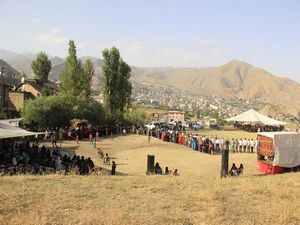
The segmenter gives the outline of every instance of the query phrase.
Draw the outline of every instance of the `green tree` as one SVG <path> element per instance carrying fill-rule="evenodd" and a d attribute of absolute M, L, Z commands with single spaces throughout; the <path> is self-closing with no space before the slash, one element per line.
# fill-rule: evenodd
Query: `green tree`
<path fill-rule="evenodd" d="M 35 79 L 36 79 L 41 82 L 47 82 L 48 80 L 48 76 L 51 69 L 51 62 L 45 52 L 39 52 L 35 60 L 32 62 L 31 67 L 35 75 Z"/>
<path fill-rule="evenodd" d="M 65 69 L 64 70 L 60 76 L 60 93 L 67 96 L 78 96 L 82 95 L 83 89 L 82 81 L 83 71 L 80 61 L 77 58 L 76 52 L 76 48 L 75 44 L 73 40 L 69 40 L 69 48 L 68 50 L 69 54 L 66 59 L 65 65 Z"/>
<path fill-rule="evenodd" d="M 144 109 L 140 108 L 133 108 L 127 119 L 128 119 L 128 120 L 131 124 L 136 126 L 138 127 L 144 125 L 146 121 L 147 117 L 147 115 Z"/>
<path fill-rule="evenodd" d="M 94 66 L 91 60 L 90 59 L 86 59 L 84 62 L 83 67 L 83 73 L 81 79 L 82 88 L 82 92 L 83 96 L 88 97 L 91 95 L 91 92 L 92 78 L 95 72 Z"/>
<path fill-rule="evenodd" d="M 120 56 L 119 50 L 114 47 L 110 49 L 105 49 L 103 52 L 103 59 L 104 59 L 102 68 L 103 74 L 103 78 L 104 88 L 103 92 L 104 96 L 104 103 L 112 122 L 118 123 L 124 120 L 124 113 L 130 104 L 130 99 L 132 87 L 129 78 L 130 78 L 131 68 L 124 62 Z"/>
<path fill-rule="evenodd" d="M 21 113 L 23 120 L 24 124 L 29 124 L 37 128 L 40 127 L 47 127 L 47 126 L 51 127 L 55 126 L 56 127 L 68 125 L 72 115 L 71 108 L 70 104 L 66 102 L 64 97 L 60 96 L 42 96 L 38 98 L 33 100 L 28 100 L 25 105 Z"/>
<path fill-rule="evenodd" d="M 91 124 L 101 124 L 105 122 L 104 120 L 105 118 L 104 111 L 102 105 L 94 100 L 87 101 L 87 99 L 83 97 L 71 96 L 65 96 L 59 95 L 57 96 L 42 96 L 36 99 L 27 101 L 24 108 L 21 113 L 23 120 L 23 122 L 37 128 L 40 127 L 54 127 L 52 126 L 58 127 L 68 125 L 70 125 L 70 121 L 75 118 L 80 119 L 84 119 L 88 120 Z"/>

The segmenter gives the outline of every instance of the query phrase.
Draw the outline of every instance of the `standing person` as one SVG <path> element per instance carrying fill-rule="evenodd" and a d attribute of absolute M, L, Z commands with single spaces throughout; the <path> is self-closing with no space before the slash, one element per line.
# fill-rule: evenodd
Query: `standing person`
<path fill-rule="evenodd" d="M 150 144 L 151 134 L 151 130 L 149 128 L 148 135 L 148 144 Z"/>
<path fill-rule="evenodd" d="M 116 175 L 116 166 L 115 161 L 112 161 L 112 166 L 111 175 Z"/>
<path fill-rule="evenodd" d="M 247 144 L 247 152 L 250 153 L 251 143 L 250 139 L 248 139 Z"/>
<path fill-rule="evenodd" d="M 38 134 L 36 134 L 35 137 L 35 142 L 38 146 L 38 141 L 39 143 L 38 138 Z"/>
<path fill-rule="evenodd" d="M 235 152 L 238 153 L 239 143 L 237 138 L 235 142 L 236 143 L 235 146 Z"/>
<path fill-rule="evenodd" d="M 230 142 L 228 138 L 225 142 L 225 149 L 222 150 L 228 150 L 229 151 Z"/>
<path fill-rule="evenodd" d="M 90 144 L 93 144 L 93 137 L 91 133 L 89 135 Z"/>
<path fill-rule="evenodd" d="M 52 146 L 54 147 L 58 147 L 57 144 L 57 138 L 55 132 L 53 132 L 51 137 L 52 141 Z"/>
<path fill-rule="evenodd" d="M 99 141 L 99 132 L 97 130 L 96 135 L 96 141 Z"/>
<path fill-rule="evenodd" d="M 113 131 L 111 131 L 110 134 L 110 141 L 114 140 L 113 139 Z"/>
<path fill-rule="evenodd" d="M 235 153 L 235 147 L 236 143 L 234 139 L 235 138 L 232 138 L 231 147 L 233 153 Z"/>
<path fill-rule="evenodd" d="M 221 152 L 222 151 L 224 151 L 225 143 L 225 141 L 223 137 L 220 139 Z"/>
<path fill-rule="evenodd" d="M 219 152 L 220 150 L 220 142 L 219 138 L 216 138 L 215 142 L 216 146 L 216 151 Z"/>
<path fill-rule="evenodd" d="M 243 143 L 243 152 L 246 152 L 247 146 L 247 140 L 248 139 L 244 138 Z"/>
<path fill-rule="evenodd" d="M 243 142 L 242 138 L 240 138 L 239 143 L 239 152 L 242 152 L 243 146 Z"/>
<path fill-rule="evenodd" d="M 93 149 L 96 149 L 96 139 L 94 139 L 93 144 Z"/>
<path fill-rule="evenodd" d="M 76 132 L 76 139 L 75 139 L 77 144 L 79 144 L 79 136 Z"/>
<path fill-rule="evenodd" d="M 250 144 L 250 149 L 251 153 L 253 153 L 254 147 L 254 145 L 255 143 L 253 139 L 251 139 Z"/>
<path fill-rule="evenodd" d="M 68 133 L 68 140 L 72 139 L 71 138 L 71 130 L 69 128 Z"/>
<path fill-rule="evenodd" d="M 254 140 L 254 144 L 256 152 L 258 152 L 258 139 L 257 138 Z"/>

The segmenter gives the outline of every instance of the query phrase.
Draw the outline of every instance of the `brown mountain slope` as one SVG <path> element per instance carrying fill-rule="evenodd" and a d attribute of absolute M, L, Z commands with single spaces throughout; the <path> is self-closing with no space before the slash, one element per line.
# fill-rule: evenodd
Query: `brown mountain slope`
<path fill-rule="evenodd" d="M 297 114 L 300 109 L 300 84 L 289 79 L 277 77 L 263 69 L 257 68 L 249 64 L 235 60 L 219 67 L 201 68 L 143 68 L 145 69 L 134 68 L 133 73 L 133 80 L 146 85 L 161 86 L 167 86 L 190 92 L 196 94 L 210 95 L 227 96 L 234 96 L 247 99 L 258 98 L 266 100 L 268 102 L 275 103 L 286 106 L 293 114 Z"/>

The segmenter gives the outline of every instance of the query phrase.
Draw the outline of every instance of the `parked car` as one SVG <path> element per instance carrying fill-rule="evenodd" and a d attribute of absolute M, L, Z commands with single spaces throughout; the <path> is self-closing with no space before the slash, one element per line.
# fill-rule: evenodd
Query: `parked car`
<path fill-rule="evenodd" d="M 203 125 L 199 122 L 197 122 L 193 124 L 192 127 L 194 130 L 201 129 L 203 128 Z"/>
<path fill-rule="evenodd" d="M 145 126 L 147 129 L 151 129 L 151 130 L 156 128 L 156 125 L 157 127 L 160 123 L 156 121 L 152 122 L 150 122 L 150 123 L 145 125 Z"/>

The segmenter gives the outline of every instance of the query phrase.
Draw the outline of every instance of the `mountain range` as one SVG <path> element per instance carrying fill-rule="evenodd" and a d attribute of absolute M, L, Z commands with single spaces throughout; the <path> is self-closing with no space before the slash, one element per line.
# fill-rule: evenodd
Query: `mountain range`
<path fill-rule="evenodd" d="M 292 80 L 276 76 L 265 70 L 237 60 L 233 60 L 228 63 L 217 67 L 199 68 L 175 68 L 171 67 L 153 68 L 132 67 L 132 81 L 144 86 L 156 88 L 164 87 L 175 88 L 182 91 L 198 95 L 210 95 L 236 97 L 246 99 L 251 99 L 258 98 L 269 103 L 279 105 L 283 111 L 287 112 L 300 117 L 300 84 Z M 0 65 L 7 63 L 6 67 L 10 66 L 11 74 L 15 74 L 15 76 L 20 76 L 20 73 L 25 72 L 29 77 L 34 76 L 30 66 L 32 61 L 37 55 L 29 53 L 24 54 L 20 54 L 5 50 L 0 50 Z M 102 69 L 101 68 L 103 62 L 102 59 L 87 56 L 79 59 L 82 61 L 89 57 L 95 65 L 95 76 L 93 79 L 93 85 L 96 90 L 101 84 Z M 57 80 L 64 67 L 64 58 L 56 57 L 50 57 L 52 64 L 52 69 L 49 75 L 50 79 Z"/>

